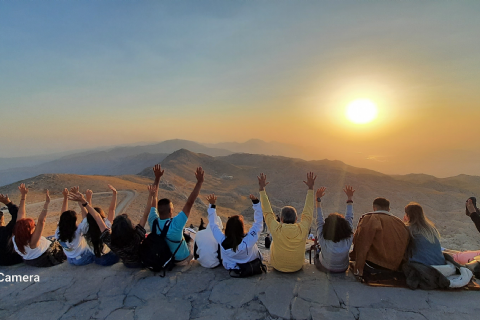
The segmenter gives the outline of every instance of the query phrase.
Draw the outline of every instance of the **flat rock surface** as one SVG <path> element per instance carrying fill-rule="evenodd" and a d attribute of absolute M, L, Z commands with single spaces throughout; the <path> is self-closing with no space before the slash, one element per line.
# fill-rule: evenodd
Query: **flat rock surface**
<path fill-rule="evenodd" d="M 41 282 L 0 282 L 0 319 L 34 319 L 38 320 L 71 319 L 249 319 L 414 319 L 477 319 L 480 312 L 480 292 L 460 290 L 452 291 L 427 291 L 398 288 L 373 288 L 357 282 L 352 275 L 327 275 L 317 270 L 313 265 L 305 264 L 301 271 L 291 274 L 282 274 L 269 267 L 269 273 L 245 279 L 232 279 L 223 268 L 205 269 L 194 260 L 188 267 L 175 267 L 164 278 L 147 270 L 129 269 L 119 263 L 111 267 L 92 265 L 77 267 L 65 263 L 51 268 L 34 268 L 22 264 L 11 267 L 0 267 L 0 272 L 6 275 L 38 275 Z M 0 274 L 0 281 L 6 278 Z"/>

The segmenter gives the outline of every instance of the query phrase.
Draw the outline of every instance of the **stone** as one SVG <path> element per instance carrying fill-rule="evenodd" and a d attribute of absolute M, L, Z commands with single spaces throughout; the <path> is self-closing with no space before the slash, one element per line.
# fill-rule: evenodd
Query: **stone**
<path fill-rule="evenodd" d="M 369 320 L 373 319 L 380 320 L 424 320 L 425 318 L 421 313 L 408 311 L 401 311 L 393 309 L 387 309 L 365 308 L 359 308 L 360 314 L 359 320 Z"/>
<path fill-rule="evenodd" d="M 118 309 L 114 311 L 105 318 L 105 320 L 134 320 L 135 318 L 135 311 L 131 309 Z"/>
<path fill-rule="evenodd" d="M 291 281 L 284 282 L 278 281 L 267 287 L 265 293 L 260 295 L 259 298 L 270 314 L 274 316 L 280 317 L 286 319 L 290 319 L 290 305 L 293 298 L 293 293 L 295 286 L 295 282 Z"/>
<path fill-rule="evenodd" d="M 210 301 L 217 303 L 223 304 L 237 308 L 250 301 L 255 298 L 255 291 L 256 283 L 250 278 L 244 278 L 240 279 L 233 278 L 219 282 L 213 289 L 210 297 Z"/>
<path fill-rule="evenodd" d="M 313 307 L 309 309 L 313 320 L 355 320 L 355 318 L 353 314 L 349 310 L 341 308 L 331 307 Z"/>
<path fill-rule="evenodd" d="M 310 308 L 312 304 L 298 297 L 295 297 L 292 302 L 291 313 L 292 317 L 295 319 L 299 320 L 303 320 L 310 319 L 311 315 L 310 314 Z"/>

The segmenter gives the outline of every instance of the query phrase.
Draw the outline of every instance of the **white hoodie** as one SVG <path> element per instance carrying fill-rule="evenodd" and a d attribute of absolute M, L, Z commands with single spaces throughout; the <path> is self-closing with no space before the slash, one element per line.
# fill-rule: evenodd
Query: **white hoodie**
<path fill-rule="evenodd" d="M 217 220 L 216 209 L 209 206 L 208 213 L 209 224 L 212 230 L 215 239 L 221 248 L 221 253 L 223 261 L 223 265 L 227 270 L 238 269 L 237 263 L 246 263 L 261 257 L 256 243 L 263 226 L 263 214 L 260 201 L 257 204 L 253 204 L 254 214 L 254 223 L 247 234 L 239 245 L 235 253 L 232 249 L 225 250 L 221 245 L 225 239 L 225 236 L 219 227 L 215 223 L 216 218 Z"/>
<path fill-rule="evenodd" d="M 219 245 L 214 237 L 209 223 L 205 229 L 201 230 L 196 233 L 195 242 L 197 246 L 196 252 L 199 257 L 197 259 L 202 266 L 206 268 L 214 268 L 220 264 L 220 258 L 217 253 Z M 222 231 L 223 225 L 221 219 L 217 216 L 216 223 L 215 223 Z"/>

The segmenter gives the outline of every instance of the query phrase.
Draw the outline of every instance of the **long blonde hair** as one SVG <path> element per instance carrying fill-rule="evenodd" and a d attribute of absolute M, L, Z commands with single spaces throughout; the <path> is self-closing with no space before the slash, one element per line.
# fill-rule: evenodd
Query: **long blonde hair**
<path fill-rule="evenodd" d="M 424 214 L 423 209 L 419 204 L 414 202 L 410 202 L 405 208 L 405 212 L 409 220 L 406 224 L 412 236 L 417 235 L 421 235 L 425 237 L 430 243 L 434 243 L 436 239 L 440 238 L 440 235 L 433 222 L 428 219 Z"/>

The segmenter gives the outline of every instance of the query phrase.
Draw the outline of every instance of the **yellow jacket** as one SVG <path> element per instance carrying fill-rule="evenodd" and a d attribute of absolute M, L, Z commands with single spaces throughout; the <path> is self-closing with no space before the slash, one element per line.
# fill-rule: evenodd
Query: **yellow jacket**
<path fill-rule="evenodd" d="M 314 201 L 314 194 L 313 190 L 308 190 L 305 203 L 300 222 L 293 224 L 288 224 L 277 222 L 269 201 L 268 197 L 265 191 L 260 191 L 260 198 L 263 212 L 266 224 L 272 236 L 272 243 L 270 249 L 270 264 L 277 270 L 283 272 L 296 272 L 302 268 L 305 260 L 305 245 L 307 236 L 313 220 Z"/>

